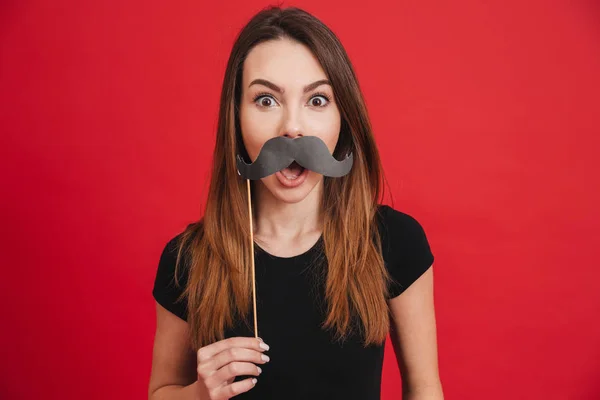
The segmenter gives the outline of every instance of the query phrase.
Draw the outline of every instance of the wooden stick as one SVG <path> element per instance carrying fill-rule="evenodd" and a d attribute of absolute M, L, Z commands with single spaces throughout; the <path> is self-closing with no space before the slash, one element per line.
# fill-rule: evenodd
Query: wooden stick
<path fill-rule="evenodd" d="M 255 338 L 258 338 L 257 316 L 256 297 L 255 271 L 254 254 L 253 224 L 252 219 L 251 194 L 251 189 L 250 181 L 251 180 L 247 179 L 248 205 L 249 213 L 250 233 L 251 253 L 250 251 L 252 278 L 252 282 L 253 304 L 254 322 L 254 326 Z"/>

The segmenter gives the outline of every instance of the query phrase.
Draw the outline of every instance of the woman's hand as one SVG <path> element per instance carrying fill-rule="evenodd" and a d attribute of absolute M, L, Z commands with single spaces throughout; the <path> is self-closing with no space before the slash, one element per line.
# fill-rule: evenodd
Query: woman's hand
<path fill-rule="evenodd" d="M 249 337 L 232 337 L 208 345 L 199 349 L 197 353 L 197 366 L 199 395 L 198 400 L 227 400 L 254 387 L 256 378 L 248 378 L 234 383 L 236 376 L 247 375 L 258 376 L 262 371 L 256 364 L 263 364 L 269 361 L 269 357 L 262 353 L 270 347 L 260 339 Z"/>

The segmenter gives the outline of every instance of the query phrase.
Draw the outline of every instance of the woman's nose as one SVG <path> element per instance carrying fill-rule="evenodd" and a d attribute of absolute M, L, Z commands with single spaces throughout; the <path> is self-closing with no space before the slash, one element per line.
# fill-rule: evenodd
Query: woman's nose
<path fill-rule="evenodd" d="M 288 110 L 284 115 L 284 119 L 282 125 L 282 130 L 281 135 L 291 138 L 295 138 L 301 136 L 304 134 L 302 126 L 300 119 L 300 113 L 292 110 Z"/>
<path fill-rule="evenodd" d="M 283 133 L 283 136 L 294 139 L 295 138 L 303 136 L 303 134 L 299 131 L 294 131 L 288 132 L 290 131 Z"/>

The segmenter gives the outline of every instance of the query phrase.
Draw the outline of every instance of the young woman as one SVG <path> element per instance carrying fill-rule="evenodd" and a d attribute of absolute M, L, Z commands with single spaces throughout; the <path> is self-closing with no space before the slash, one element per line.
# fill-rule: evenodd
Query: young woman
<path fill-rule="evenodd" d="M 219 400 L 224 399 L 379 399 L 384 343 L 389 332 L 403 380 L 404 399 L 443 399 L 438 370 L 432 270 L 433 256 L 421 225 L 411 216 L 379 203 L 382 193 L 382 171 L 363 98 L 349 58 L 336 36 L 319 20 L 300 9 L 271 7 L 258 13 L 242 30 L 231 52 L 223 84 L 210 188 L 203 218 L 167 243 L 159 262 L 153 293 L 156 300 L 157 324 L 149 389 L 149 399 Z M 333 179 L 295 164 L 251 184 L 253 219 L 249 221 L 247 181 L 238 175 L 235 157 L 239 154 L 248 162 L 254 161 L 267 140 L 281 136 L 294 139 L 314 135 L 323 141 L 337 161 L 349 153 L 353 154 L 353 166 L 347 175 Z M 250 229 L 253 225 L 256 296 L 259 338 L 254 338 Z"/>

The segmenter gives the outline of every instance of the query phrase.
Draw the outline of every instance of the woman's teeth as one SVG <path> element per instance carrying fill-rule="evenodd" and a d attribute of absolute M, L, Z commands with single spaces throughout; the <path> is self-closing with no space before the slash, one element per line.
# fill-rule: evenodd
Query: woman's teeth
<path fill-rule="evenodd" d="M 297 179 L 299 175 L 303 172 L 304 168 L 294 161 L 291 165 L 283 169 L 281 172 L 287 179 L 293 180 Z"/>

